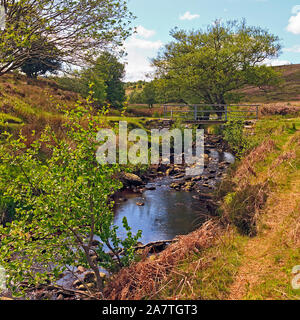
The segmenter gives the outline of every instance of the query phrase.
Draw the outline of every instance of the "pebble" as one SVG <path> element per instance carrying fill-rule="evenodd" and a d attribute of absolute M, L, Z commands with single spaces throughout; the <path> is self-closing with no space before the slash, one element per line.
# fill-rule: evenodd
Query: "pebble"
<path fill-rule="evenodd" d="M 84 273 L 86 270 L 87 269 L 82 266 L 78 266 L 77 271 L 79 273 Z"/>

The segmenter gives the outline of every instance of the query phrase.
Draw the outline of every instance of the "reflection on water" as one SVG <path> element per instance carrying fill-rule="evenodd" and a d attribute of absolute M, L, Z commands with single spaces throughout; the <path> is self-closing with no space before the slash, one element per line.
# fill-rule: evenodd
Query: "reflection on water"
<path fill-rule="evenodd" d="M 122 220 L 125 215 L 127 217 L 128 223 L 134 233 L 139 230 L 143 230 L 141 241 L 147 243 L 152 241 L 173 239 L 177 235 L 186 234 L 196 229 L 203 221 L 203 216 L 201 219 L 201 203 L 192 197 L 197 193 L 187 192 L 178 192 L 168 187 L 170 180 L 165 178 L 160 181 L 151 185 L 156 186 L 156 190 L 149 190 L 138 196 L 129 197 L 128 201 L 119 204 L 116 210 L 115 217 L 115 224 L 121 228 L 119 234 L 122 238 Z M 136 202 L 143 202 L 145 206 L 137 206 Z"/>
<path fill-rule="evenodd" d="M 192 197 L 198 193 L 194 192 L 176 191 L 169 187 L 170 182 L 170 178 L 163 178 L 153 183 L 149 183 L 147 187 L 155 186 L 156 190 L 149 190 L 140 195 L 134 194 L 126 195 L 127 201 L 118 203 L 115 213 L 115 223 L 119 228 L 119 236 L 124 238 L 125 234 L 122 224 L 122 219 L 126 216 L 129 225 L 135 234 L 142 229 L 142 237 L 140 241 L 144 243 L 160 240 L 170 240 L 179 235 L 187 234 L 193 231 L 205 221 L 208 213 L 205 208 L 206 206 L 199 200 Z M 219 162 L 223 162 L 234 163 L 235 159 L 233 155 L 227 152 L 221 153 L 214 149 L 210 149 L 209 154 L 212 159 L 208 169 L 217 168 Z M 136 202 L 142 202 L 145 206 L 138 206 Z"/>

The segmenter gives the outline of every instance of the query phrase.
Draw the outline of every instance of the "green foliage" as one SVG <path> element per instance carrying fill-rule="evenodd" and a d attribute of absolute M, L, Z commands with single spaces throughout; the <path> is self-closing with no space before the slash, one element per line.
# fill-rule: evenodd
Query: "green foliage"
<path fill-rule="evenodd" d="M 106 103 L 116 108 L 122 108 L 126 98 L 124 87 L 122 80 L 125 74 L 125 69 L 124 64 L 120 63 L 115 56 L 108 52 L 104 52 L 93 63 L 92 67 L 84 69 L 79 75 L 82 83 L 82 87 L 81 92 L 85 97 L 89 95 L 89 85 L 91 82 L 94 83 L 94 97 L 98 106 L 100 106 Z"/>
<path fill-rule="evenodd" d="M 37 78 L 38 75 L 43 75 L 47 73 L 47 72 L 54 73 L 61 69 L 61 63 L 56 59 L 52 59 L 48 58 L 44 59 L 40 58 L 30 58 L 32 59 L 27 59 L 21 67 L 21 71 L 25 73 L 28 77 L 33 78 Z"/>
<path fill-rule="evenodd" d="M 49 127 L 30 144 L 21 134 L 16 140 L 9 133 L 4 134 L 5 141 L 0 146 L 0 189 L 6 199 L 11 199 L 16 204 L 15 213 L 15 219 L 0 228 L 1 247 L 0 258 L 0 265 L 4 267 L 8 276 L 8 287 L 15 293 L 22 293 L 19 284 L 33 285 L 54 282 L 62 272 L 79 265 L 92 269 L 96 274 L 98 290 L 102 290 L 103 285 L 99 272 L 99 265 L 112 271 L 128 264 L 134 255 L 132 247 L 136 244 L 141 232 L 133 236 L 125 218 L 123 224 L 127 234 L 124 240 L 117 237 L 117 227 L 113 225 L 113 215 L 112 208 L 113 204 L 110 200 L 110 195 L 121 187 L 121 183 L 114 178 L 120 170 L 119 165 L 99 165 L 96 161 L 95 152 L 97 147 L 96 134 L 101 126 L 100 114 L 95 117 L 91 117 L 92 99 L 88 99 L 88 107 L 78 103 L 75 109 L 65 112 L 68 121 L 64 124 L 67 140 L 59 140 L 56 135 Z M 90 251 L 95 251 L 98 255 L 100 262 L 93 260 L 90 256 Z M 97 237 L 100 241 L 99 247 L 93 247 L 93 241 Z M 48 158 L 40 157 L 41 151 L 47 149 Z M 112 255 L 108 254 L 106 247 L 111 251 Z M 29 148 L 24 144 L 29 143 Z"/>
<path fill-rule="evenodd" d="M 234 192 L 227 194 L 224 199 L 224 203 L 229 213 L 229 218 L 231 222 L 235 225 L 242 234 L 250 236 L 255 236 L 257 231 L 257 212 L 263 208 L 268 197 L 268 188 L 267 184 L 258 184 L 256 185 L 247 185 L 243 188 Z"/>
<path fill-rule="evenodd" d="M 91 61 L 94 56 L 98 55 L 99 50 L 117 48 L 131 33 L 130 23 L 133 17 L 128 10 L 127 0 L 96 0 L 76 1 L 50 0 L 24 0 L 20 1 L 8 0 L 2 0 L 1 5 L 5 8 L 6 20 L 5 28 L 0 34 L 0 75 L 20 68 L 23 64 L 25 59 L 39 58 L 46 59 L 53 59 L 53 47 L 58 48 L 55 53 L 65 62 L 73 65 L 82 66 Z M 50 42 L 52 47 L 47 46 Z"/>
<path fill-rule="evenodd" d="M 148 104 L 149 108 L 152 108 L 155 103 L 157 102 L 156 97 L 156 93 L 154 84 L 151 82 L 147 82 L 144 87 L 142 94 L 145 102 L 146 103 Z"/>
<path fill-rule="evenodd" d="M 75 92 L 81 94 L 83 94 L 84 93 L 86 89 L 84 84 L 83 82 L 78 75 L 79 74 L 74 73 L 73 75 L 69 76 L 55 77 L 53 78 L 59 86 L 61 89 Z"/>
<path fill-rule="evenodd" d="M 4 195 L 0 193 L 0 224 L 4 225 L 7 223 L 12 221 L 15 215 L 15 211 L 16 205 L 13 199 L 8 197 L 2 196 Z"/>
<path fill-rule="evenodd" d="M 133 91 L 132 91 L 129 97 L 129 103 L 134 104 L 142 104 L 144 103 L 144 99 L 143 95 L 141 91 L 137 91 L 135 90 Z"/>
<path fill-rule="evenodd" d="M 163 87 L 171 87 L 180 99 L 189 103 L 196 103 L 225 104 L 237 100 L 239 95 L 232 95 L 233 91 L 246 85 L 265 86 L 278 84 L 279 74 L 272 69 L 261 65 L 265 59 L 276 57 L 280 49 L 277 37 L 260 28 L 247 26 L 245 22 L 230 21 L 226 23 L 220 21 L 216 21 L 206 29 L 188 32 L 176 29 L 171 32 L 174 41 L 167 44 L 163 51 L 153 63 L 157 70 L 157 76 L 162 80 Z"/>
<path fill-rule="evenodd" d="M 241 120 L 230 120 L 224 125 L 223 132 L 224 140 L 227 141 L 230 147 L 234 152 L 237 157 L 240 158 L 247 151 L 253 147 L 254 142 L 247 137 L 244 132 L 244 122 Z"/>

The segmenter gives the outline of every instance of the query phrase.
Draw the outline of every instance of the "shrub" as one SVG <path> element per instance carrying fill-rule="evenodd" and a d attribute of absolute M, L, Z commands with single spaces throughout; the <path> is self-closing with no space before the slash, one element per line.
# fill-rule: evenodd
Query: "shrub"
<path fill-rule="evenodd" d="M 4 190 L 5 197 L 13 199 L 14 203 L 22 203 L 22 207 L 17 205 L 14 220 L 5 226 L 0 227 L 1 249 L 0 256 L 0 263 L 6 270 L 8 277 L 8 286 L 15 294 L 19 289 L 17 285 L 21 282 L 26 282 L 27 286 L 55 282 L 63 271 L 82 265 L 93 270 L 96 276 L 98 292 L 104 288 L 99 271 L 100 266 L 112 271 L 129 264 L 133 256 L 133 248 L 140 235 L 140 231 L 135 237 L 131 232 L 125 218 L 123 223 L 128 235 L 122 240 L 117 237 L 117 227 L 113 225 L 113 215 L 110 195 L 121 187 L 121 183 L 113 178 L 120 169 L 118 165 L 99 165 L 96 161 L 95 153 L 97 145 L 95 140 L 96 134 L 99 129 L 98 117 L 92 117 L 90 112 L 92 108 L 78 105 L 75 109 L 66 113 L 67 121 L 63 125 L 66 132 L 66 140 L 60 140 L 48 126 L 38 139 L 32 142 L 26 148 L 26 137 L 20 136 L 15 140 L 11 134 L 5 133 L 5 142 L 0 145 L 0 190 Z M 43 147 L 48 149 L 49 157 L 41 160 L 40 153 Z M 96 236 L 100 241 L 99 246 L 94 247 L 94 240 Z M 91 252 L 99 257 L 95 260 L 91 258 Z M 106 247 L 112 253 L 108 255 Z"/>
<path fill-rule="evenodd" d="M 257 143 L 254 139 L 250 139 L 245 135 L 244 130 L 244 122 L 241 120 L 230 120 L 224 125 L 223 132 L 224 140 L 227 141 L 231 149 L 232 149 L 235 154 L 237 158 L 241 158 L 243 154 L 253 148 Z"/>

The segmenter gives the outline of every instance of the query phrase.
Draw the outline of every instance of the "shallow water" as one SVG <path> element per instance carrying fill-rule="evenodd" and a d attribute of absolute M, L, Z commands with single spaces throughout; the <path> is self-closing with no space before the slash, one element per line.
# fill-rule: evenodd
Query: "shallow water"
<path fill-rule="evenodd" d="M 126 216 L 129 225 L 136 234 L 138 230 L 142 230 L 142 235 L 141 242 L 146 243 L 159 240 L 168 240 L 172 239 L 177 235 L 186 234 L 196 229 L 203 220 L 200 215 L 201 213 L 201 204 L 199 200 L 195 200 L 192 196 L 196 194 L 192 192 L 179 192 L 174 190 L 169 187 L 170 179 L 166 178 L 154 183 L 150 183 L 146 186 L 155 186 L 157 190 L 148 190 L 141 195 L 135 195 L 127 196 L 128 201 L 118 204 L 115 215 L 115 223 L 121 229 L 123 217 Z M 143 202 L 145 206 L 138 206 L 136 202 Z M 121 232 L 119 234 L 121 237 L 125 234 Z"/>
<path fill-rule="evenodd" d="M 129 225 L 132 229 L 133 233 L 136 234 L 138 230 L 142 230 L 142 238 L 139 240 L 144 243 L 161 240 L 171 240 L 176 236 L 190 233 L 200 226 L 206 220 L 208 213 L 204 208 L 199 200 L 192 198 L 197 192 L 175 191 L 168 186 L 173 180 L 169 178 L 164 178 L 148 184 L 147 187 L 155 186 L 157 190 L 147 190 L 142 195 L 138 194 L 125 194 L 125 198 L 129 199 L 125 202 L 117 202 L 117 206 L 115 212 L 115 223 L 119 228 L 119 236 L 124 238 L 125 234 L 122 224 L 122 220 L 126 216 Z M 210 156 L 212 160 L 209 166 L 217 166 L 218 162 L 225 161 L 229 163 L 234 163 L 234 156 L 228 152 L 220 153 L 214 149 L 210 149 Z M 142 202 L 145 206 L 138 206 L 136 202 Z"/>

